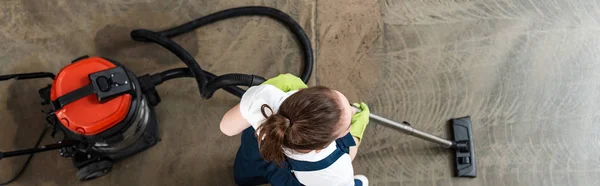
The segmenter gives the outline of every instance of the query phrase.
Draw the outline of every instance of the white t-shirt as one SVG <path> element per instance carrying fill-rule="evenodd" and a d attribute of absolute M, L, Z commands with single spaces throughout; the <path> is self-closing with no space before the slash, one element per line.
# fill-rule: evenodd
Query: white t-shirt
<path fill-rule="evenodd" d="M 256 130 L 266 119 L 261 112 L 261 106 L 264 104 L 270 105 L 274 112 L 277 112 L 282 102 L 288 97 L 298 91 L 284 92 L 274 86 L 265 84 L 265 85 L 250 87 L 242 97 L 240 104 L 240 110 L 242 115 L 251 125 Z M 317 185 L 340 186 L 345 186 L 354 185 L 354 175 L 351 157 L 345 153 L 332 164 L 323 169 L 314 171 L 292 171 L 300 183 L 308 186 Z M 327 147 L 318 152 L 314 151 L 307 153 L 298 153 L 293 150 L 284 148 L 285 155 L 289 158 L 300 161 L 311 162 L 317 162 L 326 158 L 337 149 L 335 140 Z"/>

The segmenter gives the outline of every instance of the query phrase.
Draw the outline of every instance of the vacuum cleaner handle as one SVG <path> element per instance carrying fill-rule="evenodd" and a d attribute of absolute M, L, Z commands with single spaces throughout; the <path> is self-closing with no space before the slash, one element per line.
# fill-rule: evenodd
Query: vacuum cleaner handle
<path fill-rule="evenodd" d="M 3 81 L 13 79 L 13 78 L 17 80 L 33 79 L 40 78 L 49 78 L 54 79 L 55 77 L 56 76 L 52 73 L 48 72 L 35 72 L 33 73 L 26 73 L 14 74 L 0 75 L 0 81 Z"/>
<path fill-rule="evenodd" d="M 378 122 L 382 124 L 385 126 L 404 133 L 435 143 L 441 145 L 446 148 L 454 148 L 455 146 L 455 142 L 438 137 L 418 130 L 413 128 L 408 122 L 399 123 L 383 117 L 370 113 L 369 117 L 373 120 Z M 352 106 L 360 113 L 361 109 L 353 105 Z"/>
<path fill-rule="evenodd" d="M 65 140 L 59 142 L 55 144 L 44 145 L 39 147 L 27 149 L 12 151 L 4 152 L 0 152 L 0 160 L 4 158 L 18 156 L 33 154 L 52 150 L 60 149 L 64 147 L 79 145 L 81 142 L 77 140 Z"/>

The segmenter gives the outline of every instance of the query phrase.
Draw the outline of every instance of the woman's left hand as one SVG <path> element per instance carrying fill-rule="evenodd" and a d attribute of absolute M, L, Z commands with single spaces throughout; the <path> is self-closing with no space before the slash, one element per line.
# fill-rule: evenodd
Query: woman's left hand
<path fill-rule="evenodd" d="M 272 85 L 285 92 L 287 92 L 304 88 L 307 88 L 307 85 L 299 78 L 293 75 L 288 73 L 289 74 L 281 74 L 264 82 L 263 84 L 267 84 Z"/>

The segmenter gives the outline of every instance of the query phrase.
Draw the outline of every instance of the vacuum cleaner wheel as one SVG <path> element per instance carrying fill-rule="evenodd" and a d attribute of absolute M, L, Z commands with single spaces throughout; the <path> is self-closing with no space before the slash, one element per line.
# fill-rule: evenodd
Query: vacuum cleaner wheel
<path fill-rule="evenodd" d="M 80 169 L 77 173 L 77 178 L 81 181 L 85 181 L 94 179 L 103 176 L 111 171 L 113 163 L 107 160 L 102 160 L 104 161 L 95 162 L 85 166 Z"/>

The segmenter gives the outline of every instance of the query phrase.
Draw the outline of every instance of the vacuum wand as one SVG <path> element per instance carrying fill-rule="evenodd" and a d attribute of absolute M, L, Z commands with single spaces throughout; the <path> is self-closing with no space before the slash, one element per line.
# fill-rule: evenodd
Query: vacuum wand
<path fill-rule="evenodd" d="M 446 148 L 451 148 L 455 146 L 454 142 L 423 132 L 419 130 L 415 129 L 406 122 L 400 123 L 390 120 L 380 116 L 373 114 L 369 114 L 370 118 L 388 127 L 393 129 L 416 137 L 422 139 L 441 145 Z"/>
<path fill-rule="evenodd" d="M 373 120 L 377 121 L 385 126 L 393 129 L 416 137 L 422 139 L 438 144 L 446 148 L 451 148 L 455 147 L 455 143 L 449 140 L 444 139 L 415 129 L 407 122 L 399 123 L 372 113 L 370 113 L 369 117 Z M 362 110 L 356 106 L 352 105 L 356 110 L 357 112 L 361 112 Z"/>

